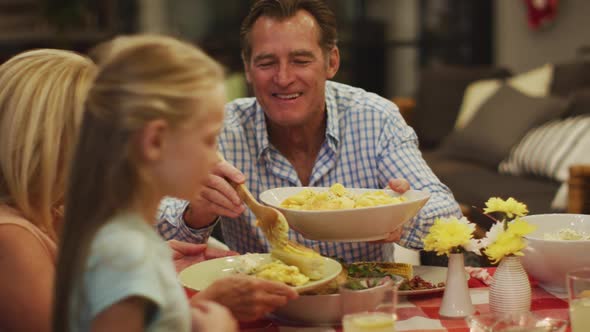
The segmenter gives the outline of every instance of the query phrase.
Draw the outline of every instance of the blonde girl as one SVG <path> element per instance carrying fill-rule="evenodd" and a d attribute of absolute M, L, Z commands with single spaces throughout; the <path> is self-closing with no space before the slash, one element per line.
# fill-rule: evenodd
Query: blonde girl
<path fill-rule="evenodd" d="M 10 331 L 30 331 L 41 332 L 50 330 L 54 279 L 56 259 L 56 244 L 65 189 L 66 165 L 72 153 L 82 116 L 83 102 L 95 71 L 95 66 L 89 59 L 72 52 L 49 49 L 39 49 L 18 54 L 0 66 L 0 300 L 0 329 Z"/>
<path fill-rule="evenodd" d="M 164 195 L 186 198 L 193 197 L 207 179 L 207 174 L 216 162 L 216 138 L 222 125 L 225 98 L 222 81 L 223 73 L 219 65 L 197 48 L 169 37 L 135 36 L 117 38 L 97 48 L 98 74 L 89 92 L 78 144 L 72 162 L 66 199 L 65 220 L 57 272 L 53 331 L 191 331 L 232 331 L 236 329 L 235 321 L 224 307 L 208 302 L 198 304 L 199 310 L 189 309 L 189 303 L 177 280 L 170 249 L 152 227 L 159 202 Z"/>

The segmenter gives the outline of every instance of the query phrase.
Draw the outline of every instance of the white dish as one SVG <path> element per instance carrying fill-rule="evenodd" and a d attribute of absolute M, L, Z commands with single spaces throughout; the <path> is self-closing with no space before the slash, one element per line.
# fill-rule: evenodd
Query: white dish
<path fill-rule="evenodd" d="M 309 188 L 319 192 L 328 190 L 328 187 L 282 187 L 265 191 L 260 194 L 260 200 L 265 204 L 280 210 L 285 216 L 290 227 L 309 239 L 315 240 L 345 242 L 355 242 L 379 240 L 385 238 L 388 234 L 401 226 L 415 216 L 426 203 L 430 196 L 429 192 L 410 190 L 403 194 L 408 200 L 402 203 L 363 208 L 322 211 L 304 211 L 284 208 L 280 206 L 285 199 L 298 193 L 304 189 Z M 348 191 L 356 195 L 368 192 L 378 191 L 378 189 L 367 189 L 347 188 Z M 391 196 L 401 196 L 400 194 L 390 190 L 383 190 Z"/>
<path fill-rule="evenodd" d="M 332 326 L 340 323 L 342 318 L 340 299 L 340 294 L 326 294 L 324 295 L 302 295 L 297 299 L 291 300 L 284 306 L 277 308 L 270 316 L 271 319 L 291 325 L 308 326 Z M 414 275 L 418 275 L 426 281 L 436 284 L 446 281 L 447 267 L 429 266 L 414 266 Z M 398 291 L 399 296 L 431 294 L 442 292 L 446 287 L 439 287 L 433 289 Z M 466 280 L 469 276 L 466 272 Z"/>
<path fill-rule="evenodd" d="M 566 293 L 565 283 L 567 271 L 590 265 L 590 255 L 586 254 L 590 251 L 590 240 L 544 240 L 545 233 L 555 234 L 560 230 L 567 228 L 590 235 L 590 215 L 576 214 L 541 214 L 537 215 L 531 215 L 521 218 L 538 228 L 535 231 L 525 236 L 528 243 L 527 247 L 523 250 L 524 256 L 520 258 L 527 273 L 540 283 L 541 287 L 554 292 Z"/>
<path fill-rule="evenodd" d="M 185 287 L 196 291 L 200 291 L 206 288 L 216 280 L 228 276 L 238 274 L 240 270 L 242 262 L 239 256 L 228 256 L 201 262 L 190 266 L 181 271 L 179 277 L 181 284 Z M 341 264 L 332 259 L 324 257 L 325 261 L 325 266 L 324 277 L 318 280 L 311 281 L 306 284 L 301 286 L 293 287 L 297 292 L 303 292 L 324 284 L 336 278 L 342 269 Z M 272 262 L 271 254 L 248 254 L 252 259 L 257 260 L 261 265 Z"/>
<path fill-rule="evenodd" d="M 446 282 L 447 267 L 433 266 L 413 266 L 414 276 L 419 276 L 423 279 L 435 285 L 441 282 Z M 435 288 L 418 290 L 399 290 L 397 294 L 401 296 L 416 295 L 427 294 L 440 292 L 444 291 L 445 287 L 444 286 Z M 466 278 L 468 279 L 470 275 L 466 274 Z"/>

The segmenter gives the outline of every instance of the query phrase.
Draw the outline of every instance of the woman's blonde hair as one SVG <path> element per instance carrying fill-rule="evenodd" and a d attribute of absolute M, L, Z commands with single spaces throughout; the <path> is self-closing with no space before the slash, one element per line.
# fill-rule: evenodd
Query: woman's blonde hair
<path fill-rule="evenodd" d="M 73 286 L 78 285 L 88 254 L 90 244 L 98 229 L 118 212 L 129 208 L 146 180 L 139 175 L 139 166 L 134 155 L 133 137 L 150 121 L 163 118 L 172 128 L 180 126 L 209 109 L 201 105 L 208 95 L 223 82 L 223 71 L 220 65 L 196 47 L 170 37 L 145 35 L 119 37 L 96 48 L 93 53 L 99 67 L 95 81 L 89 92 L 85 107 L 85 112 L 77 148 L 72 162 L 66 199 L 65 219 L 56 278 L 56 286 L 53 329 L 58 332 L 70 330 L 69 318 L 75 308 L 71 308 Z"/>
<path fill-rule="evenodd" d="M 82 116 L 84 99 L 95 72 L 95 66 L 90 59 L 68 51 L 49 49 L 39 49 L 18 54 L 0 66 L 0 203 L 15 207 L 26 218 L 56 240 L 55 214 L 63 202 L 68 161 L 72 153 Z"/>

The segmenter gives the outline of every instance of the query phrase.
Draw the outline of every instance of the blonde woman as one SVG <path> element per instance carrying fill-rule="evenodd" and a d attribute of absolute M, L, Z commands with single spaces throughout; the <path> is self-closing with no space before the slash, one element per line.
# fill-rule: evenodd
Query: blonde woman
<path fill-rule="evenodd" d="M 65 189 L 66 164 L 73 150 L 78 127 L 82 117 L 83 101 L 96 68 L 89 59 L 72 52 L 47 49 L 41 49 L 18 54 L 0 66 L 0 300 L 0 329 L 10 331 L 49 331 L 56 256 L 56 237 L 60 224 L 61 207 Z"/>
<path fill-rule="evenodd" d="M 97 49 L 98 73 L 88 95 L 77 147 L 72 161 L 66 197 L 65 218 L 57 270 L 53 331 L 235 331 L 237 324 L 227 309 L 213 302 L 198 301 L 193 310 L 177 280 L 170 247 L 158 235 L 153 227 L 154 219 L 161 198 L 166 195 L 185 198 L 191 197 L 203 187 L 209 172 L 216 162 L 216 139 L 222 126 L 225 95 L 222 69 L 217 63 L 195 47 L 168 37 L 136 36 L 116 38 Z"/>

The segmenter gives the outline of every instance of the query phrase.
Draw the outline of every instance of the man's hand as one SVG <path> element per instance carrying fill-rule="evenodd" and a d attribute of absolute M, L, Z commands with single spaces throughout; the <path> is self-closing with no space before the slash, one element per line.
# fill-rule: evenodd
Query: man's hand
<path fill-rule="evenodd" d="M 209 176 L 206 185 L 190 203 L 189 208 L 185 213 L 184 218 L 185 222 L 191 227 L 196 228 L 201 228 L 211 223 L 218 216 L 223 216 L 232 218 L 236 218 L 245 211 L 245 207 L 242 201 L 233 187 L 226 179 L 229 179 L 235 183 L 242 184 L 245 180 L 245 175 L 225 160 L 220 160 Z"/>
<path fill-rule="evenodd" d="M 371 241 L 371 243 L 385 243 L 398 242 L 401 238 L 402 233 L 403 229 L 403 226 L 401 226 L 392 232 L 388 233 L 388 235 L 386 238 L 379 240 L 375 241 Z"/>
<path fill-rule="evenodd" d="M 398 193 L 402 194 L 409 190 L 410 190 L 410 185 L 408 181 L 404 179 L 391 179 L 388 184 L 389 188 Z"/>
<path fill-rule="evenodd" d="M 403 194 L 410 189 L 410 185 L 408 181 L 404 179 L 391 179 L 388 184 L 389 188 L 396 192 Z M 398 242 L 401 238 L 402 233 L 403 229 L 403 226 L 401 226 L 392 232 L 390 232 L 386 238 L 376 241 L 371 241 L 371 243 L 383 243 Z"/>
<path fill-rule="evenodd" d="M 209 248 L 206 244 L 196 244 L 174 240 L 171 240 L 167 242 L 173 251 L 173 259 L 177 272 L 181 271 L 185 268 L 189 266 L 205 260 L 228 256 L 237 255 L 238 253 L 231 251 L 227 251 L 213 248 Z"/>
<path fill-rule="evenodd" d="M 195 304 L 202 300 L 207 300 L 214 301 L 228 308 L 237 319 L 241 321 L 252 321 L 263 317 L 263 315 L 272 311 L 276 308 L 285 304 L 290 299 L 298 298 L 296 291 L 287 285 L 280 283 L 243 275 L 234 275 L 219 279 L 204 290 L 191 298 L 191 305 Z"/>

